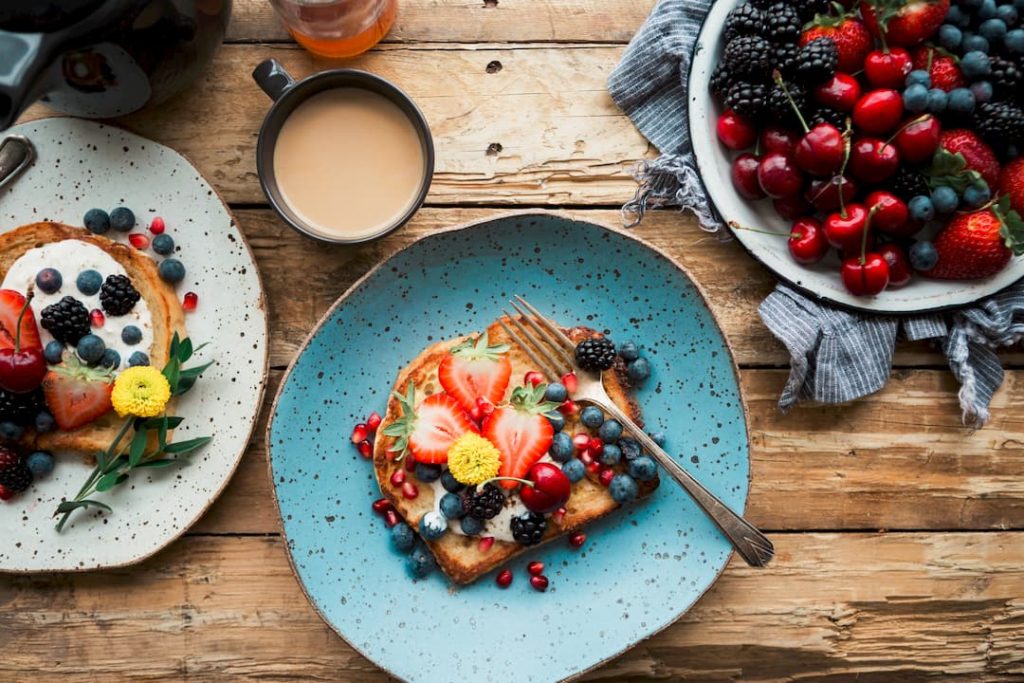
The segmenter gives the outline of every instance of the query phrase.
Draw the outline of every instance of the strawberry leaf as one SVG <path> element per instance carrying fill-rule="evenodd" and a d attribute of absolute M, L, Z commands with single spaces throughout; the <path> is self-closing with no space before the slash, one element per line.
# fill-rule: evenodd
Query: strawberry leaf
<path fill-rule="evenodd" d="M 1001 222 L 1000 234 L 1004 239 L 1005 245 L 1016 255 L 1024 254 L 1024 221 L 1018 213 L 1010 207 L 1010 197 L 1004 194 L 991 209 Z"/>
<path fill-rule="evenodd" d="M 962 153 L 954 153 L 940 146 L 936 151 L 930 168 L 925 173 L 929 187 L 933 189 L 943 186 L 951 187 L 960 195 L 969 186 L 983 182 L 982 176 L 975 170 L 967 168 L 967 163 Z"/>

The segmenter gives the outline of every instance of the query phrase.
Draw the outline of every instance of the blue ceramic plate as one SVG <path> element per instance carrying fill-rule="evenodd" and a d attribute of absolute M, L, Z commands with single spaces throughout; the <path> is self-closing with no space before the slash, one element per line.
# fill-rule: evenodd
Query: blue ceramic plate
<path fill-rule="evenodd" d="M 431 342 L 486 328 L 513 294 L 520 294 L 564 324 L 584 323 L 610 333 L 614 339 L 641 341 L 655 371 L 638 395 L 649 429 L 667 433 L 667 450 L 731 507 L 742 512 L 748 492 L 748 443 L 744 411 L 731 352 L 700 291 L 678 265 L 646 243 L 603 227 L 550 214 L 518 214 L 428 236 L 386 260 L 341 297 L 316 328 L 282 383 L 268 430 L 270 466 L 291 560 L 304 591 L 324 619 L 351 645 L 392 675 L 411 681 L 554 681 L 577 675 L 613 657 L 680 618 L 715 581 L 731 556 L 730 545 L 687 495 L 666 477 L 654 495 L 591 526 L 582 551 L 558 540 L 509 564 L 516 578 L 509 590 L 498 589 L 491 574 L 466 587 L 453 586 L 440 572 L 414 583 L 406 572 L 404 557 L 392 548 L 384 525 L 369 506 L 380 495 L 370 463 L 359 457 L 349 440 L 350 427 L 374 409 L 381 412 L 398 371 Z M 534 591 L 526 580 L 525 563 L 544 560 L 551 586 L 545 595 Z"/>

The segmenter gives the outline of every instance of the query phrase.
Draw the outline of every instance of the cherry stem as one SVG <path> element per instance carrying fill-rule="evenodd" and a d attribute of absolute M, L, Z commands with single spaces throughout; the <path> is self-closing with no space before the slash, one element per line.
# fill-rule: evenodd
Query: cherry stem
<path fill-rule="evenodd" d="M 499 481 L 514 481 L 534 489 L 536 483 L 532 481 L 520 478 L 507 476 L 495 476 L 484 481 L 478 486 L 481 488 L 492 482 Z"/>
<path fill-rule="evenodd" d="M 805 134 L 810 132 L 808 125 L 801 113 L 785 84 L 780 71 L 776 69 L 773 72 L 773 80 L 783 91 L 790 105 L 794 111 L 802 127 Z"/>
<path fill-rule="evenodd" d="M 34 293 L 30 287 L 25 298 L 25 302 L 21 310 L 17 319 L 14 341 L 14 353 L 20 353 L 20 337 L 22 326 L 22 322 L 25 314 L 29 307 L 34 295 Z"/>
<path fill-rule="evenodd" d="M 844 155 L 839 174 L 839 194 L 838 196 L 840 208 L 840 214 L 845 220 L 846 214 L 845 202 L 843 194 L 844 185 L 846 184 L 845 174 L 851 154 L 852 146 L 852 119 L 846 116 L 846 125 L 843 133 L 844 147 Z"/>
<path fill-rule="evenodd" d="M 889 146 L 894 141 L 897 136 L 913 125 L 924 122 L 932 115 L 930 114 L 922 114 L 922 115 L 906 123 L 897 130 L 891 137 L 884 141 L 884 146 Z"/>
<path fill-rule="evenodd" d="M 730 226 L 734 229 L 749 231 L 756 233 L 770 235 L 790 238 L 791 233 L 783 233 L 764 229 L 752 228 L 736 225 Z"/>
<path fill-rule="evenodd" d="M 875 203 L 869 210 L 865 222 L 862 234 L 861 254 L 859 262 L 862 267 L 866 262 L 866 251 L 867 237 L 873 217 L 880 207 L 880 203 Z"/>

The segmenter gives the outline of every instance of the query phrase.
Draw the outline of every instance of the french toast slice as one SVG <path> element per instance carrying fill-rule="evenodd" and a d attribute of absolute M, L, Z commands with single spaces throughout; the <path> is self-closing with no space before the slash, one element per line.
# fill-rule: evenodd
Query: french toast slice
<path fill-rule="evenodd" d="M 481 549 L 480 537 L 463 536 L 451 531 L 435 541 L 424 541 L 432 551 L 441 569 L 456 583 L 467 584 L 527 550 L 534 550 L 537 546 L 526 548 L 516 543 L 497 540 L 488 549 Z M 411 501 L 402 496 L 400 488 L 391 484 L 391 475 L 405 464 L 393 460 L 387 452 L 395 440 L 384 435 L 384 429 L 402 415 L 402 408 L 393 394 L 389 399 L 386 413 L 378 429 L 373 456 L 376 479 L 383 494 L 412 529 L 417 530 L 420 517 L 435 507 L 435 488 L 425 484 L 418 485 L 419 495 Z M 565 514 L 559 519 L 550 516 L 542 544 L 579 529 L 620 507 L 593 473 L 589 473 L 573 486 Z M 413 382 L 418 400 L 443 391 L 437 376 L 438 367 L 450 349 L 466 339 L 462 337 L 436 343 L 428 347 L 399 373 L 393 388 L 403 394 L 409 382 Z M 604 385 L 610 399 L 639 425 L 643 426 L 641 411 L 630 390 L 621 359 L 617 359 L 615 368 L 602 374 Z M 512 381 L 506 392 L 506 399 L 528 371 L 537 369 L 530 359 L 508 336 L 496 321 L 486 330 L 491 343 L 511 345 L 508 355 L 512 365 Z M 594 336 L 594 331 L 582 326 L 564 330 L 575 343 Z M 641 498 L 653 492 L 659 483 L 657 478 L 647 482 L 638 482 Z M 577 416 L 568 417 L 564 429 L 570 434 L 582 429 Z"/>
<path fill-rule="evenodd" d="M 170 343 L 176 331 L 181 337 L 185 336 L 184 312 L 173 288 L 161 279 L 155 261 L 136 249 L 76 227 L 54 222 L 40 222 L 21 226 L 0 235 L 0 282 L 19 258 L 31 249 L 59 241 L 76 240 L 94 245 L 108 254 L 124 268 L 133 285 L 146 303 L 152 316 L 153 342 L 147 352 L 153 367 L 162 368 L 168 360 Z M 112 410 L 102 417 L 78 429 L 70 431 L 55 431 L 44 434 L 28 433 L 25 438 L 30 447 L 61 452 L 72 452 L 90 455 L 109 446 L 123 422 Z M 37 321 L 41 311 L 36 311 Z"/>

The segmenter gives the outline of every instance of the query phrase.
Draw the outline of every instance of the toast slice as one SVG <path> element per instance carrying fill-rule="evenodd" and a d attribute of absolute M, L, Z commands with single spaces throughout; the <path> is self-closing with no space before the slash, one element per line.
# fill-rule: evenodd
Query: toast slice
<path fill-rule="evenodd" d="M 53 222 L 39 222 L 14 229 L 0 235 L 0 282 L 16 261 L 31 249 L 63 240 L 77 240 L 99 247 L 121 265 L 147 305 L 152 316 L 153 342 L 147 352 L 154 367 L 161 368 L 167 363 L 170 344 L 174 333 L 185 336 L 184 311 L 173 288 L 160 278 L 155 262 L 143 253 L 127 245 L 90 233 L 84 229 Z M 56 431 L 45 434 L 28 433 L 25 437 L 31 447 L 49 450 L 90 454 L 108 447 L 123 422 L 113 411 L 91 423 L 73 431 Z M 65 274 L 73 287 L 73 276 Z M 41 311 L 36 311 L 37 320 Z"/>
<path fill-rule="evenodd" d="M 436 541 L 425 541 L 435 556 L 440 567 L 454 581 L 461 584 L 469 583 L 525 551 L 538 547 L 525 548 L 516 543 L 496 540 L 489 549 L 481 549 L 479 538 L 466 536 L 450 531 Z M 373 455 L 375 474 L 382 493 L 415 531 L 421 516 L 435 507 L 435 488 L 429 485 L 418 485 L 419 496 L 409 501 L 401 495 L 400 489 L 390 483 L 391 474 L 404 466 L 402 462 L 394 462 L 387 452 L 395 439 L 383 436 L 383 429 L 402 415 L 399 401 L 391 395 L 382 423 L 378 429 Z M 616 503 L 594 473 L 589 473 L 573 486 L 564 517 L 550 516 L 543 543 L 572 532 L 616 510 L 620 505 Z M 443 391 L 437 376 L 438 367 L 451 348 L 467 337 L 435 343 L 427 348 L 399 373 L 393 389 L 402 394 L 410 381 L 414 384 L 418 400 Z M 643 426 L 640 410 L 630 391 L 621 358 L 614 369 L 603 374 L 604 385 L 609 397 L 639 425 Z M 516 384 L 521 382 L 526 372 L 536 369 L 530 359 L 508 336 L 496 321 L 487 330 L 490 341 L 495 344 L 511 344 L 508 354 L 512 364 L 512 380 L 506 392 L 506 400 Z M 564 331 L 575 342 L 594 336 L 595 332 L 587 328 L 575 327 Z M 571 434 L 584 429 L 575 416 L 568 418 L 564 430 Z M 659 482 L 655 480 L 639 483 L 641 498 L 653 492 Z"/>

